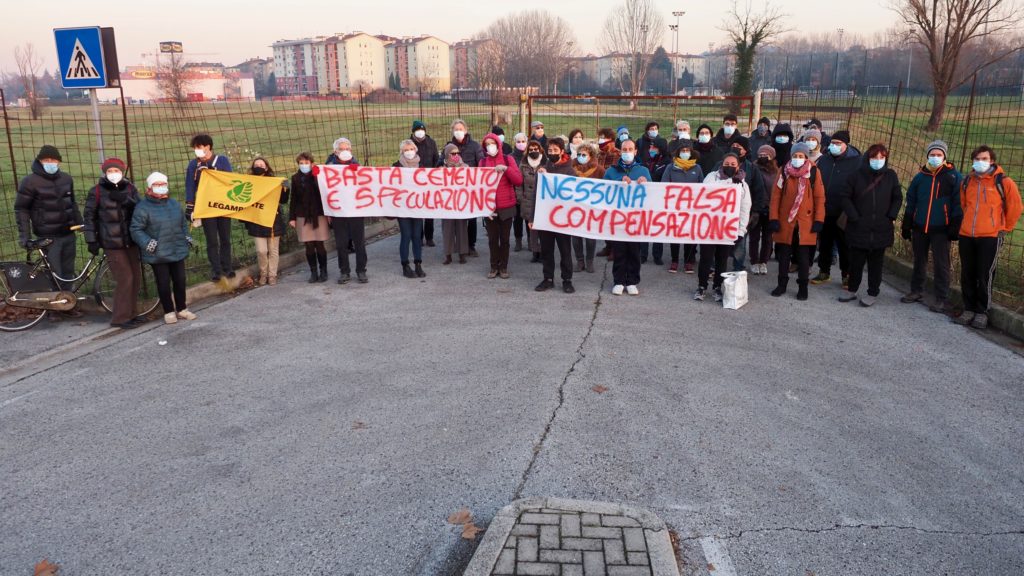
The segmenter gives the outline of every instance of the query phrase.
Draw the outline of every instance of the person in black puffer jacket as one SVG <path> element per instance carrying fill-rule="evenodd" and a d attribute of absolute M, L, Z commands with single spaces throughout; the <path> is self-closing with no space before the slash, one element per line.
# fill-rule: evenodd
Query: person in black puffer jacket
<path fill-rule="evenodd" d="M 19 232 L 19 244 L 25 248 L 33 235 L 40 239 L 52 239 L 53 243 L 48 247 L 47 252 L 53 272 L 59 277 L 69 279 L 75 277 L 74 264 L 76 253 L 76 239 L 70 227 L 83 224 L 83 219 L 74 197 L 72 176 L 60 170 L 61 154 L 57 148 L 51 145 L 43 145 L 32 165 L 32 173 L 24 177 L 20 182 L 15 201 L 14 209 Z M 70 282 L 60 282 L 64 289 L 70 288 Z"/>
<path fill-rule="evenodd" d="M 291 194 L 288 219 L 290 226 L 296 229 L 299 242 L 304 243 L 307 260 L 311 273 L 308 283 L 324 282 L 328 279 L 326 245 L 329 235 L 328 219 L 324 214 L 324 210 L 316 176 L 313 172 L 313 156 L 308 152 L 302 152 L 296 156 L 297 171 L 291 178 Z"/>
<path fill-rule="evenodd" d="M 140 199 L 135 185 L 123 176 L 127 166 L 119 158 L 109 158 L 100 166 L 103 174 L 96 186 L 87 194 L 85 201 L 84 233 L 90 254 L 96 256 L 102 248 L 106 254 L 108 265 L 115 281 L 111 326 L 127 329 L 135 328 L 145 322 L 144 318 L 135 316 L 137 300 L 142 281 L 140 253 L 130 234 L 130 225 L 135 207 Z"/>
<path fill-rule="evenodd" d="M 426 168 L 433 168 L 441 165 L 441 160 L 436 142 L 427 133 L 425 124 L 420 120 L 415 120 L 412 125 L 412 130 L 410 137 L 417 147 L 418 155 L 421 160 L 421 167 Z M 435 247 L 434 236 L 434 218 L 428 218 L 423 220 L 423 239 L 424 245 L 431 247 Z"/>
<path fill-rule="evenodd" d="M 839 297 L 840 301 L 847 302 L 856 299 L 865 263 L 868 267 L 868 295 L 859 299 L 862 306 L 872 306 L 879 294 L 885 250 L 894 244 L 894 222 L 898 215 L 902 202 L 900 182 L 895 171 L 888 167 L 888 149 L 881 143 L 870 146 L 866 154 L 868 161 L 852 174 L 841 189 L 840 194 L 843 210 L 847 216 L 846 237 L 850 254 L 850 265 L 848 289 Z"/>
<path fill-rule="evenodd" d="M 259 270 L 258 285 L 275 285 L 277 281 L 278 271 L 280 237 L 284 235 L 286 231 L 285 223 L 281 213 L 281 207 L 288 203 L 289 195 L 289 180 L 285 180 L 282 184 L 278 209 L 273 226 L 269 227 L 246 221 L 244 224 L 248 233 L 254 240 L 257 253 Z M 275 177 L 274 171 L 263 157 L 257 157 L 252 162 L 249 173 L 256 176 Z"/>

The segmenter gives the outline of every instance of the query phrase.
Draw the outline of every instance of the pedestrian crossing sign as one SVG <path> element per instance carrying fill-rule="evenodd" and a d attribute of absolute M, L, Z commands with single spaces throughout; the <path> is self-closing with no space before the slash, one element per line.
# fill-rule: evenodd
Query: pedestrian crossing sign
<path fill-rule="evenodd" d="M 104 59 L 101 27 L 75 28 L 54 29 L 54 33 L 61 75 L 62 87 L 66 89 L 105 88 L 108 84 Z"/>

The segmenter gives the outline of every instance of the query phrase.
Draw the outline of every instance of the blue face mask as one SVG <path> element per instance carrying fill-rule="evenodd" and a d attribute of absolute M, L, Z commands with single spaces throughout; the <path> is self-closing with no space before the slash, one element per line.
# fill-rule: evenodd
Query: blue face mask
<path fill-rule="evenodd" d="M 780 135 L 775 137 L 775 142 L 780 144 L 784 144 L 789 142 L 789 137 Z"/>
<path fill-rule="evenodd" d="M 621 157 L 622 161 L 626 164 L 630 164 L 634 162 L 635 157 L 634 153 L 630 152 L 622 152 Z"/>
<path fill-rule="evenodd" d="M 871 158 L 869 161 L 869 165 L 871 169 L 877 171 L 881 169 L 885 166 L 886 160 L 882 159 Z"/>
<path fill-rule="evenodd" d="M 830 153 L 834 156 L 838 156 L 842 154 L 842 149 L 840 145 L 834 143 L 829 145 L 828 149 Z"/>
<path fill-rule="evenodd" d="M 311 164 L 299 164 L 298 167 L 299 171 L 304 174 L 307 174 L 311 172 L 312 166 Z"/>
<path fill-rule="evenodd" d="M 619 139 L 620 141 L 624 141 L 629 138 L 629 137 L 628 133 L 624 133 L 619 135 Z"/>
<path fill-rule="evenodd" d="M 582 155 L 577 155 L 577 162 L 582 165 L 586 165 L 589 160 L 589 156 L 580 154 Z"/>
<path fill-rule="evenodd" d="M 936 168 L 942 165 L 944 161 L 944 158 L 940 156 L 929 156 L 927 162 L 928 166 L 932 168 Z"/>
<path fill-rule="evenodd" d="M 991 163 L 987 161 L 975 160 L 972 165 L 973 170 L 977 173 L 981 174 L 986 173 L 991 169 Z"/>
<path fill-rule="evenodd" d="M 658 150 L 654 148 L 650 148 L 652 149 L 649 149 L 649 154 L 651 158 L 654 158 L 658 156 Z"/>
<path fill-rule="evenodd" d="M 56 174 L 59 170 L 59 163 L 53 162 L 43 162 L 42 165 L 43 168 L 46 173 L 51 175 Z"/>
<path fill-rule="evenodd" d="M 657 138 L 658 134 L 659 134 L 658 130 L 649 130 L 648 132 L 648 136 L 652 139 Z"/>

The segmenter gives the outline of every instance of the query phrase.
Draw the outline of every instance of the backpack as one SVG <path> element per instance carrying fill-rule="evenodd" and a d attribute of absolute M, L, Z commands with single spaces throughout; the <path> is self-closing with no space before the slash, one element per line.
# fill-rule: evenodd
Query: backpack
<path fill-rule="evenodd" d="M 1003 206 L 1004 216 L 1005 217 L 1008 207 L 1006 202 L 1005 191 L 1003 183 L 1004 173 L 995 174 L 995 186 L 1000 197 Z M 965 194 L 967 191 L 967 186 L 971 177 L 968 176 L 963 179 L 961 186 L 961 194 Z"/>

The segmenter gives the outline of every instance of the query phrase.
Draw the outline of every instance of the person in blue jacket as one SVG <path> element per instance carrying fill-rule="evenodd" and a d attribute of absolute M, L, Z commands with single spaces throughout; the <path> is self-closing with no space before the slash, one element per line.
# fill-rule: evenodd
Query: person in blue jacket
<path fill-rule="evenodd" d="M 192 138 L 190 145 L 193 149 L 195 156 L 188 164 L 185 177 L 186 199 L 185 215 L 191 220 L 196 198 L 196 194 L 204 171 L 208 169 L 231 172 L 232 166 L 227 156 L 213 154 L 213 138 L 206 134 L 198 134 Z M 226 217 L 204 218 L 201 222 L 206 242 L 207 257 L 211 267 L 211 280 L 216 282 L 223 276 L 234 279 L 235 275 L 232 266 L 231 237 L 231 219 Z"/>
<path fill-rule="evenodd" d="M 637 285 L 640 280 L 641 258 L 640 253 L 640 243 L 624 241 L 609 242 L 614 255 L 613 270 L 614 285 L 611 292 L 616 295 L 622 295 L 624 290 L 631 295 L 638 295 L 639 291 Z M 635 183 L 644 184 L 652 179 L 649 170 L 641 164 L 636 157 L 637 147 L 634 141 L 627 139 L 621 142 L 621 155 L 619 161 L 608 168 L 603 179 L 623 182 L 628 184 Z"/>
<path fill-rule="evenodd" d="M 951 269 L 950 243 L 958 239 L 963 216 L 960 195 L 962 176 L 947 158 L 948 146 L 943 140 L 936 140 L 929 144 L 926 150 L 927 162 L 912 180 L 906 194 L 906 205 L 901 228 L 902 238 L 912 241 L 913 259 L 913 269 L 910 292 L 901 298 L 901 302 L 910 303 L 922 301 L 929 249 L 932 255 L 933 263 L 935 302 L 928 307 L 934 312 L 950 314 L 954 311 L 949 299 Z"/>
<path fill-rule="evenodd" d="M 197 316 L 186 308 L 186 279 L 185 260 L 188 255 L 192 241 L 189 235 L 189 222 L 179 203 L 169 197 L 168 176 L 154 171 L 146 180 L 146 194 L 134 209 L 130 229 L 132 240 L 139 246 L 142 260 L 152 267 L 160 301 L 164 311 L 165 324 L 175 324 L 179 319 L 194 320 Z"/>

